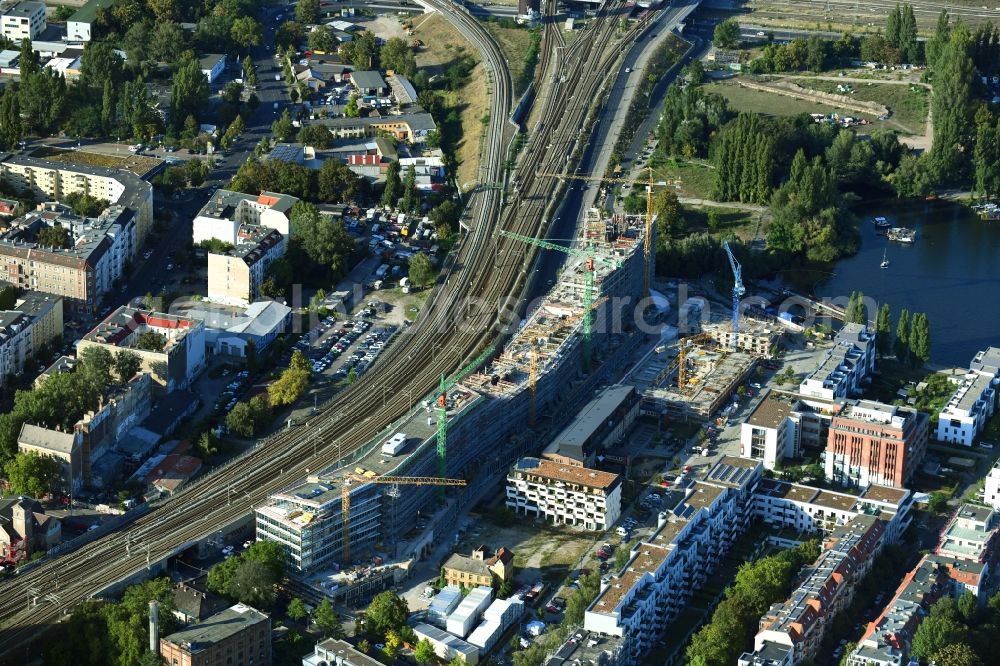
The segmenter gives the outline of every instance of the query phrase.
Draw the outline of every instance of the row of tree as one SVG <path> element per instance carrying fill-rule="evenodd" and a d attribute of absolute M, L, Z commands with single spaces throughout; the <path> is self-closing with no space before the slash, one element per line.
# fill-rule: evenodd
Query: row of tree
<path fill-rule="evenodd" d="M 814 561 L 821 554 L 818 541 L 809 541 L 791 549 L 742 565 L 737 572 L 733 583 L 726 589 L 723 600 L 717 605 L 710 620 L 693 637 L 685 652 L 688 663 L 704 666 L 727 666 L 737 662 L 740 655 L 750 647 L 760 618 L 772 604 L 787 598 L 794 580 L 802 567 Z"/>
<path fill-rule="evenodd" d="M 888 303 L 883 303 L 875 317 L 875 330 L 877 334 L 877 345 L 880 354 L 887 355 L 891 352 L 899 362 L 918 367 L 930 361 L 931 339 L 928 319 L 925 313 L 915 313 L 911 316 L 907 309 L 902 309 L 899 314 L 894 337 L 891 311 Z M 852 291 L 845 309 L 845 321 L 868 325 L 873 314 L 868 312 L 863 291 Z"/>
<path fill-rule="evenodd" d="M 365 179 L 356 175 L 344 163 L 334 159 L 325 160 L 318 171 L 298 164 L 275 160 L 260 161 L 251 158 L 241 166 L 228 186 L 232 190 L 255 194 L 265 191 L 283 192 L 308 202 L 329 203 L 363 200 L 368 194 L 368 184 Z"/>

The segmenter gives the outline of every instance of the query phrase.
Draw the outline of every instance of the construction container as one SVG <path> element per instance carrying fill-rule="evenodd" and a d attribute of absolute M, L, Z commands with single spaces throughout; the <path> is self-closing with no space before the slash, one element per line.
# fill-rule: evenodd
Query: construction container
<path fill-rule="evenodd" d="M 446 620 L 446 630 L 450 633 L 464 639 L 477 624 L 482 614 L 491 603 L 493 591 L 491 587 L 479 586 L 471 591 Z"/>

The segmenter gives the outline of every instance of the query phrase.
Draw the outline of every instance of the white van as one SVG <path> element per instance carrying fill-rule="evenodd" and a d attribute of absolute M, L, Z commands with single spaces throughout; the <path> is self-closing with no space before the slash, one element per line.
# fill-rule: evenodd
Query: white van
<path fill-rule="evenodd" d="M 628 530 L 623 526 L 618 526 L 616 530 L 616 532 L 619 536 L 623 537 L 627 536 L 628 532 Z"/>

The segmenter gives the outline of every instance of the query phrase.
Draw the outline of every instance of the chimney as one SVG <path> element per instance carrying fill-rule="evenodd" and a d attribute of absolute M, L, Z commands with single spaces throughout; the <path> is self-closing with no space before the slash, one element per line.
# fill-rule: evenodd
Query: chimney
<path fill-rule="evenodd" d="M 159 657 L 159 616 L 158 618 L 159 605 L 158 601 L 153 600 L 149 602 L 149 650 Z"/>

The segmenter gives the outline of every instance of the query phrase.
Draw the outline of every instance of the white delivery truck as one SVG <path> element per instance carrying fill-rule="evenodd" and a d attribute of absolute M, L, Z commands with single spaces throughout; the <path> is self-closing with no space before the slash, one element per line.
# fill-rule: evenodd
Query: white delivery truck
<path fill-rule="evenodd" d="M 396 433 L 388 440 L 382 444 L 381 454 L 385 456 L 396 456 L 406 447 L 408 436 L 404 433 Z"/>
<path fill-rule="evenodd" d="M 402 277 L 399 281 L 399 285 L 401 289 L 402 293 L 406 294 L 410 293 L 409 277 Z"/>

